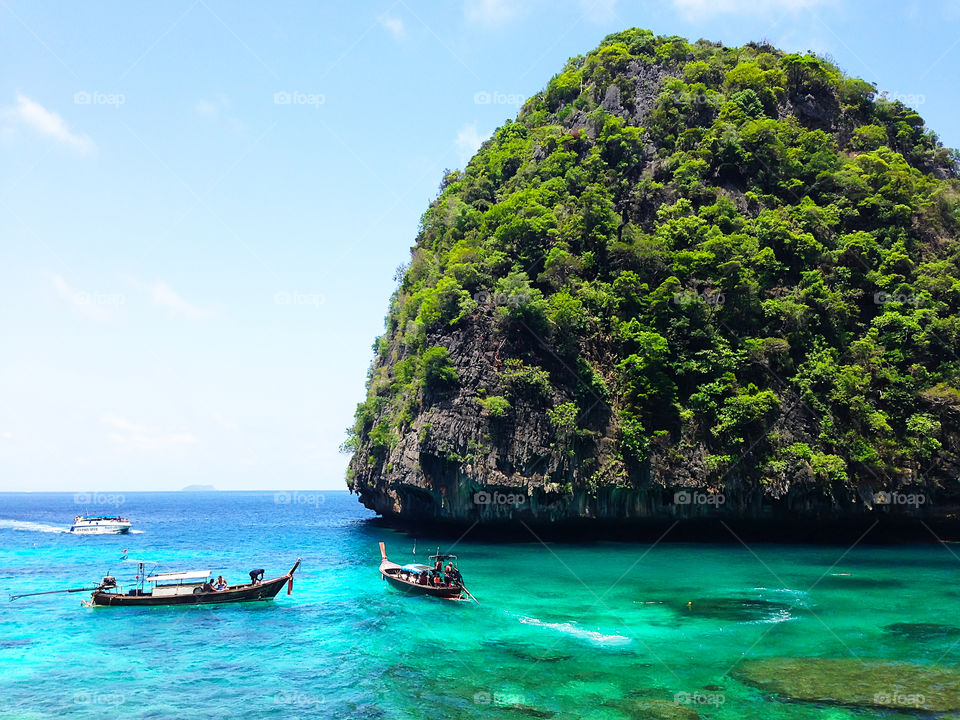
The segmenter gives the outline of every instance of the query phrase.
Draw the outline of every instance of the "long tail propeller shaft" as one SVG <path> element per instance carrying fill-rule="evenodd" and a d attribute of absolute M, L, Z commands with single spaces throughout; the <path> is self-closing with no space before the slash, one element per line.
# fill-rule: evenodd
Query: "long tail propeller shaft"
<path fill-rule="evenodd" d="M 72 593 L 94 591 L 100 589 L 100 585 L 95 587 L 78 588 L 29 593 L 9 595 L 9 601 L 13 601 L 25 597 L 61 593 Z"/>

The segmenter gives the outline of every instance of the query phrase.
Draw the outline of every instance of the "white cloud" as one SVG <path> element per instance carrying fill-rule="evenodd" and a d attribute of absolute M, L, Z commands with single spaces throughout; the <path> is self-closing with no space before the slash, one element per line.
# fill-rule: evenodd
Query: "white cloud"
<path fill-rule="evenodd" d="M 467 20 L 473 23 L 488 26 L 501 25 L 513 19 L 517 14 L 518 3 L 511 0 L 466 0 L 464 4 L 464 12 Z"/>
<path fill-rule="evenodd" d="M 75 289 L 60 275 L 56 273 L 46 273 L 57 295 L 73 313 L 101 322 L 107 322 L 118 317 L 126 299 L 123 294 L 112 292 L 93 292 Z"/>
<path fill-rule="evenodd" d="M 380 16 L 377 21 L 394 36 L 394 38 L 398 40 L 403 38 L 406 33 L 405 25 L 402 19 L 393 17 L 384 16 Z"/>
<path fill-rule="evenodd" d="M 213 122 L 223 122 L 236 134 L 241 135 L 245 133 L 246 127 L 244 123 L 230 111 L 232 104 L 227 94 L 219 93 L 212 98 L 202 98 L 195 103 L 194 110 L 199 116 Z"/>
<path fill-rule="evenodd" d="M 471 123 L 460 128 L 456 138 L 455 143 L 459 156 L 461 168 L 465 166 L 482 144 L 486 138 L 479 133 L 475 123 Z"/>
<path fill-rule="evenodd" d="M 751 14 L 781 12 L 797 12 L 825 2 L 825 0 L 671 0 L 674 7 L 687 19 L 692 21 L 699 20 L 723 14 Z"/>
<path fill-rule="evenodd" d="M 10 125 L 17 125 L 24 126 L 39 134 L 53 139 L 71 147 L 82 154 L 92 153 L 96 148 L 91 138 L 87 134 L 73 132 L 61 116 L 45 108 L 40 104 L 18 93 L 16 107 L 4 109 L 3 113 L 8 123 L 4 130 L 7 134 L 13 129 Z"/>
<path fill-rule="evenodd" d="M 213 309 L 199 307 L 189 302 L 182 297 L 168 285 L 161 281 L 145 286 L 155 307 L 167 310 L 171 316 L 181 316 L 196 319 L 212 318 L 216 313 Z"/>
<path fill-rule="evenodd" d="M 117 415 L 105 415 L 100 419 L 106 428 L 106 439 L 129 450 L 150 451 L 167 450 L 172 448 L 188 446 L 198 443 L 198 438 L 190 432 L 183 431 L 167 432 L 155 430 Z"/>

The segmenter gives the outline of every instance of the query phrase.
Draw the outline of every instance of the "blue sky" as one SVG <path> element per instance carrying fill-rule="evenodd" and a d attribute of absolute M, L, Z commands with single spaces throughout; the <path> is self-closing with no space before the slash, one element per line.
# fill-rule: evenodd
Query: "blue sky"
<path fill-rule="evenodd" d="M 922 3 L 800 0 L 663 0 L 659 2 L 514 0 L 229 3 L 218 0 L 177 0 L 145 6 L 1 0 L 0 16 L 0 490 L 150 490 L 207 482 L 221 489 L 342 489 L 346 458 L 337 451 L 362 389 L 374 339 L 381 331 L 395 267 L 406 261 L 420 219 L 446 168 L 461 167 L 482 140 L 572 57 L 593 48 L 606 34 L 631 26 L 734 44 L 765 38 L 788 50 L 814 50 L 916 107 L 948 145 L 960 146 L 960 0 Z"/>

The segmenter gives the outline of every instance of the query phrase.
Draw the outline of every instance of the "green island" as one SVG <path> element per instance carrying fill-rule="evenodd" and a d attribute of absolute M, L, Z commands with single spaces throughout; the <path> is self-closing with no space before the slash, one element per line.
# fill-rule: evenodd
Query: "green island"
<path fill-rule="evenodd" d="M 787 54 L 763 42 L 734 47 L 631 29 L 608 36 L 597 48 L 573 59 L 487 140 L 463 170 L 448 172 L 422 220 L 408 265 L 399 268 L 383 335 L 375 342 L 365 401 L 360 404 L 343 449 L 352 453 L 347 483 L 366 506 L 395 519 L 493 523 L 718 518 L 821 520 L 944 517 L 959 498 L 960 340 L 960 185 L 957 152 L 944 147 L 917 112 L 813 54 Z"/>

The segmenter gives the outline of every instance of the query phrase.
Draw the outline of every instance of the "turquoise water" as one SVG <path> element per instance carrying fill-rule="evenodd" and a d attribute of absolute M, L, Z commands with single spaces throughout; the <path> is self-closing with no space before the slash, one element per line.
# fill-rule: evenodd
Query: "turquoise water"
<path fill-rule="evenodd" d="M 120 561 L 121 554 L 158 561 L 158 570 L 209 568 L 235 582 L 262 566 L 268 577 L 285 573 L 298 555 L 304 558 L 290 597 L 284 592 L 272 603 L 215 607 L 131 609 L 81 607 L 85 593 L 0 602 L 0 718 L 172 718 L 214 715 L 277 718 L 713 718 L 717 719 L 898 718 L 918 715 L 775 698 L 737 680 L 737 669 L 745 660 L 776 657 L 878 659 L 955 667 L 960 659 L 960 560 L 950 552 L 960 546 L 830 547 L 765 545 L 613 544 L 476 543 L 467 535 L 456 547 L 465 579 L 481 605 L 400 596 L 378 579 L 378 540 L 384 540 L 394 560 L 410 559 L 411 538 L 382 528 L 346 493 L 275 495 L 271 493 L 127 493 L 120 507 L 77 507 L 71 494 L 0 495 L 0 575 L 5 593 L 86 586 L 109 571 L 121 581 L 132 579 L 136 566 Z M 84 509 L 128 515 L 141 532 L 127 536 L 77 537 L 61 532 Z M 439 543 L 420 537 L 419 556 Z"/>

